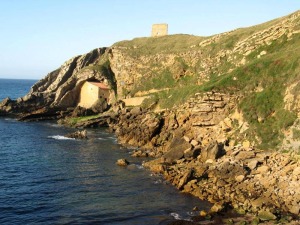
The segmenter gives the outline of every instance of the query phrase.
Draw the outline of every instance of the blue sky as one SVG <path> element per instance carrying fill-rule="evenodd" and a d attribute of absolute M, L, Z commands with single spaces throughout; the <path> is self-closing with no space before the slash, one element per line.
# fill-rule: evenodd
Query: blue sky
<path fill-rule="evenodd" d="M 97 47 L 107 47 L 118 41 L 132 39 L 136 37 L 145 37 L 150 35 L 152 23 L 169 23 L 169 34 L 185 33 L 202 36 L 206 36 L 232 30 L 236 28 L 249 26 L 268 21 L 291 13 L 300 9 L 300 0 L 283 1 L 275 0 L 153 0 L 0 0 L 0 78 L 8 78 L 39 79 L 43 77 L 49 72 L 57 68 L 66 60 L 76 55 L 83 54 Z"/>

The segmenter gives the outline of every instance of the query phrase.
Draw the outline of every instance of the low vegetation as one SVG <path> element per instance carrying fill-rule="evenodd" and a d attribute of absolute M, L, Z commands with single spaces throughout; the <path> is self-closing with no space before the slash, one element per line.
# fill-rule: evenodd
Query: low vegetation
<path fill-rule="evenodd" d="M 87 121 L 93 119 L 99 118 L 100 115 L 98 113 L 97 115 L 83 116 L 79 117 L 75 117 L 65 118 L 63 122 L 65 124 L 70 125 L 68 126 L 73 126 L 81 122 Z"/>
<path fill-rule="evenodd" d="M 271 26 L 281 23 L 284 17 L 259 25 L 247 28 L 238 29 L 231 32 L 213 37 L 201 37 L 186 35 L 172 35 L 154 38 L 137 38 L 130 41 L 117 42 L 114 46 L 126 49 L 126 53 L 132 57 L 137 57 L 159 54 L 173 54 L 175 58 L 174 65 L 166 68 L 160 61 L 153 62 L 150 66 L 151 75 L 143 77 L 135 83 L 131 90 L 126 90 L 128 95 L 134 96 L 138 92 L 153 89 L 161 90 L 144 102 L 144 108 L 154 104 L 158 105 L 160 109 L 171 108 L 182 104 L 197 92 L 216 91 L 240 96 L 239 107 L 250 126 L 247 135 L 260 144 L 260 148 L 274 148 L 280 143 L 283 136 L 282 132 L 292 125 L 297 117 L 295 112 L 286 110 L 284 106 L 284 99 L 286 88 L 300 78 L 300 34 L 294 34 L 292 40 L 286 34 L 268 44 L 263 44 L 255 48 L 250 54 L 242 55 L 235 53 L 230 56 L 233 60 L 229 60 L 226 51 L 232 51 L 238 42 Z M 218 66 L 210 69 L 209 76 L 200 79 L 199 74 L 206 69 L 203 64 L 204 59 L 212 59 L 223 50 L 224 54 L 218 59 Z M 200 58 L 187 57 L 191 60 L 186 60 L 184 55 L 192 54 L 197 51 L 202 53 Z M 297 93 L 300 88 L 300 83 L 292 90 Z M 245 62 L 240 65 L 236 65 L 244 58 Z M 299 18 L 294 22 L 299 24 Z"/>
<path fill-rule="evenodd" d="M 173 35 L 158 37 L 146 38 L 148 37 L 140 38 L 136 38 L 130 41 L 124 41 L 118 42 L 113 45 L 114 46 L 125 48 L 128 50 L 128 54 L 133 57 L 138 57 L 142 55 L 151 55 L 159 53 L 176 53 L 190 50 L 188 48 L 192 46 L 198 46 L 200 42 L 208 37 L 202 37 L 190 35 L 182 34 L 176 34 L 178 35 Z"/>

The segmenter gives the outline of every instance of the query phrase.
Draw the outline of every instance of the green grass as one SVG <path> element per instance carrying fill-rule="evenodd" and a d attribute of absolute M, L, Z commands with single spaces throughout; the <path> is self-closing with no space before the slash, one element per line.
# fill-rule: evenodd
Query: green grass
<path fill-rule="evenodd" d="M 153 77 L 149 78 L 142 78 L 139 83 L 136 83 L 131 93 L 133 96 L 136 92 L 141 91 L 146 91 L 152 89 L 158 89 L 171 88 L 175 86 L 176 82 L 176 81 L 173 77 L 172 73 L 167 69 L 165 69 L 159 74 Z"/>
<path fill-rule="evenodd" d="M 86 69 L 93 70 L 100 73 L 101 74 L 106 78 L 109 83 L 110 87 L 114 90 L 115 93 L 117 93 L 117 85 L 114 73 L 113 72 L 111 69 L 110 65 L 110 61 L 108 59 L 107 55 L 102 58 L 101 57 L 101 61 L 94 65 L 91 65 L 85 68 Z"/>
<path fill-rule="evenodd" d="M 235 94 L 243 96 L 240 102 L 239 107 L 242 111 L 245 118 L 250 124 L 250 128 L 248 132 L 250 137 L 258 136 L 261 141 L 260 147 L 265 148 L 272 148 L 276 146 L 280 143 L 282 136 L 282 131 L 293 124 L 296 118 L 296 114 L 290 111 L 284 110 L 284 102 L 283 100 L 285 92 L 287 86 L 300 78 L 299 69 L 299 62 L 300 56 L 299 51 L 291 51 L 299 49 L 300 37 L 298 34 L 293 40 L 288 42 L 285 36 L 264 49 L 269 53 L 259 60 L 255 56 L 263 49 L 258 49 L 257 52 L 249 56 L 249 63 L 242 67 L 239 67 L 229 74 L 225 74 L 221 76 L 212 76 L 211 80 L 202 86 L 204 91 L 213 90 Z M 264 89 L 259 92 L 256 91 L 257 87 L 261 87 Z M 298 85 L 295 92 L 297 93 L 300 85 Z"/>
<path fill-rule="evenodd" d="M 173 75 L 169 70 L 165 70 L 160 74 L 148 79 L 142 80 L 141 84 L 135 86 L 134 92 L 139 90 L 144 91 L 154 88 L 156 89 L 171 88 L 166 91 L 162 91 L 157 94 L 158 102 L 160 108 L 170 108 L 182 104 L 197 92 L 203 92 L 213 90 L 243 96 L 238 106 L 242 111 L 245 118 L 251 126 L 247 132 L 248 137 L 256 141 L 260 140 L 260 147 L 265 149 L 276 147 L 280 142 L 283 136 L 281 132 L 292 125 L 296 118 L 296 114 L 290 111 L 284 110 L 284 96 L 286 87 L 300 77 L 299 70 L 299 63 L 300 55 L 297 50 L 300 42 L 300 35 L 295 35 L 292 41 L 287 41 L 287 38 L 284 36 L 270 45 L 259 48 L 247 58 L 248 62 L 246 65 L 237 68 L 230 73 L 226 72 L 233 66 L 225 60 L 223 61 L 218 69 L 220 75 L 212 73 L 209 81 L 200 86 L 196 84 L 196 76 L 185 76 L 175 80 Z M 177 60 L 183 68 L 189 69 L 188 63 L 178 57 Z M 259 59 L 256 56 L 263 50 L 267 51 L 267 55 Z M 225 44 L 230 46 L 233 42 L 229 38 Z M 295 87 L 295 92 L 300 89 L 300 85 Z M 256 91 L 259 86 L 262 90 Z M 216 45 L 215 49 L 221 47 Z"/>
<path fill-rule="evenodd" d="M 232 50 L 238 42 L 256 33 L 281 22 L 282 17 L 259 25 L 247 28 L 241 28 L 224 35 L 219 36 L 215 41 L 205 46 L 199 46 L 199 43 L 208 38 L 189 35 L 171 35 L 154 38 L 137 38 L 130 41 L 117 42 L 113 47 L 120 47 L 124 53 L 138 60 L 141 56 L 170 55 L 175 59 L 174 64 L 167 67 L 159 60 L 150 61 L 148 65 L 141 69 L 140 73 L 145 75 L 131 87 L 123 91 L 128 95 L 133 95 L 139 91 L 147 91 L 151 89 L 164 90 L 157 93 L 145 102 L 145 106 L 156 103 L 162 108 L 170 108 L 182 104 L 197 92 L 216 91 L 240 96 L 238 105 L 250 127 L 244 135 L 260 144 L 260 148 L 267 149 L 275 148 L 280 143 L 283 136 L 283 131 L 293 124 L 296 118 L 296 113 L 284 110 L 284 97 L 286 88 L 300 79 L 300 34 L 294 34 L 291 41 L 285 35 L 268 45 L 262 45 L 247 56 L 245 65 L 236 67 L 235 63 L 240 62 L 244 56 L 237 53 L 231 55 L 232 61 L 228 60 L 227 53 L 221 58 L 217 67 L 212 66 L 208 79 L 201 80 L 197 75 L 204 70 L 203 59 L 212 59 L 219 51 Z M 201 52 L 201 56 L 197 59 L 190 57 L 184 57 L 185 53 L 192 55 L 195 51 Z M 292 91 L 295 96 L 300 92 L 300 82 Z M 262 51 L 267 51 L 265 56 L 257 57 Z M 199 80 L 202 84 L 198 84 Z"/>
<path fill-rule="evenodd" d="M 189 47 L 194 46 L 192 45 L 198 46 L 200 42 L 207 38 L 206 37 L 202 37 L 190 35 L 180 34 L 170 35 L 159 37 L 152 37 L 136 38 L 132 40 L 128 41 L 122 41 L 114 44 L 113 46 L 121 47 L 129 49 L 128 54 L 134 57 L 138 57 L 142 55 L 151 55 L 159 53 L 172 53 L 181 52 L 189 50 Z"/>
<path fill-rule="evenodd" d="M 293 139 L 296 140 L 300 140 L 300 130 L 294 128 L 292 129 L 293 135 Z"/>
<path fill-rule="evenodd" d="M 79 117 L 75 117 L 67 118 L 65 122 L 71 126 L 75 126 L 77 124 L 81 122 L 87 121 L 89 120 L 98 118 L 100 116 L 98 113 L 97 115 L 85 116 Z"/>

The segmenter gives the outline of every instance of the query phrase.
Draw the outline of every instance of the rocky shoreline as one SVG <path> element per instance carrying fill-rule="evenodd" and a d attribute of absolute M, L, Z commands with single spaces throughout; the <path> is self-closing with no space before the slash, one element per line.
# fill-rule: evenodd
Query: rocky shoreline
<path fill-rule="evenodd" d="M 220 214 L 219 222 L 205 220 L 203 224 L 223 224 L 226 217 L 228 224 L 242 224 L 237 220 L 224 216 L 228 209 L 233 209 L 243 215 L 250 213 L 251 217 L 242 223 L 263 224 L 299 224 L 300 204 L 300 162 L 299 158 L 300 128 L 298 58 L 296 54 L 291 61 L 290 53 L 300 40 L 300 12 L 288 16 L 265 25 L 243 30 L 243 35 L 238 30 L 198 40 L 193 46 L 188 43 L 190 37 L 185 35 L 170 36 L 168 48 L 172 49 L 179 38 L 184 45 L 175 51 L 162 51 L 159 47 L 164 45 L 160 39 L 149 39 L 120 42 L 108 48 L 97 48 L 86 54 L 72 58 L 35 84 L 27 95 L 16 100 L 4 99 L 0 104 L 0 116 L 13 116 L 22 121 L 55 120 L 64 125 L 70 125 L 79 129 L 86 128 L 106 127 L 117 135 L 120 145 L 137 147 L 132 156 L 145 158 L 144 166 L 155 173 L 159 173 L 182 192 L 190 193 L 213 204 L 211 211 L 202 213 L 196 221 Z M 91 107 L 79 105 L 85 82 L 93 82 L 105 84 L 110 94 L 100 100 L 99 94 Z M 139 108 L 124 102 L 142 96 L 149 101 Z M 68 137 L 86 139 L 86 133 L 76 132 Z M 259 144 L 267 144 L 274 141 L 270 146 L 278 146 L 280 150 L 266 147 L 258 148 Z M 278 51 L 282 51 L 283 57 L 275 55 Z M 154 90 L 157 95 L 147 95 Z M 119 163 L 126 166 L 126 160 Z M 177 92 L 185 91 L 184 96 Z M 170 103 L 163 105 L 160 101 Z"/>
<path fill-rule="evenodd" d="M 194 219 L 200 221 L 212 215 L 216 218 L 226 218 L 219 213 L 227 212 L 233 209 L 243 215 L 249 214 L 260 223 L 282 222 L 282 224 L 299 224 L 300 198 L 300 191 L 298 187 L 300 179 L 300 163 L 290 155 L 273 151 L 264 151 L 254 148 L 248 140 L 240 143 L 228 138 L 237 130 L 245 129 L 245 123 L 240 119 L 236 128 L 233 124 L 237 117 L 235 112 L 230 118 L 228 111 L 234 110 L 234 98 L 218 93 L 209 93 L 202 95 L 197 95 L 180 108 L 173 110 L 167 110 L 157 113 L 137 107 L 129 109 L 120 102 L 111 108 L 111 110 L 96 118 L 77 123 L 74 127 L 81 128 L 108 126 L 111 132 L 115 133 L 121 145 L 139 148 L 131 155 L 137 157 L 145 157 L 144 166 L 153 172 L 162 174 L 165 179 L 183 192 L 191 194 L 203 200 L 207 200 L 213 204 L 211 210 Z M 67 125 L 64 119 L 59 122 Z M 236 217 L 230 219 L 234 222 Z"/>
<path fill-rule="evenodd" d="M 139 148 L 132 155 L 136 157 L 153 157 L 144 161 L 144 166 L 152 171 L 163 175 L 165 179 L 178 188 L 182 192 L 189 193 L 203 200 L 207 200 L 214 204 L 209 214 L 213 215 L 232 209 L 243 215 L 249 214 L 261 224 L 272 224 L 276 223 L 289 224 L 299 224 L 300 196 L 299 182 L 300 178 L 300 163 L 290 155 L 273 151 L 264 151 L 254 148 L 248 142 L 232 144 L 227 138 L 222 143 L 208 135 L 211 131 L 206 127 L 207 133 L 201 135 L 209 138 L 207 139 L 200 137 L 195 130 L 193 115 L 185 111 L 166 111 L 159 113 L 147 112 L 138 107 L 129 110 L 124 108 L 110 120 L 110 130 L 116 133 L 120 143 L 126 146 L 134 146 Z"/>
<path fill-rule="evenodd" d="M 226 221 L 232 224 L 239 224 L 242 220 L 246 221 L 253 220 L 260 224 L 272 224 L 276 223 L 289 224 L 299 224 L 300 198 L 300 191 L 298 187 L 300 180 L 300 162 L 290 155 L 274 151 L 264 151 L 257 149 L 248 141 L 239 142 L 232 137 L 235 132 L 247 129 L 247 125 L 235 109 L 235 97 L 219 93 L 210 92 L 203 94 L 198 94 L 184 105 L 177 109 L 155 112 L 137 107 L 127 109 L 121 101 L 116 104 L 107 112 L 95 117 L 72 125 L 78 128 L 85 128 L 108 127 L 110 132 L 114 132 L 120 144 L 129 147 L 138 147 L 131 156 L 138 157 L 145 157 L 144 166 L 153 172 L 161 174 L 166 180 L 183 192 L 192 194 L 200 199 L 210 201 L 214 205 L 209 212 L 201 212 L 198 217 L 194 218 L 196 224 L 213 224 L 217 221 Z M 63 118 L 58 122 L 67 125 L 68 118 L 74 118 L 73 113 L 55 111 Z M 35 119 L 44 120 L 44 114 L 33 114 L 28 115 L 29 121 Z M 86 132 L 76 132 L 69 137 L 78 138 L 86 138 Z M 235 214 L 227 219 L 226 213 L 231 214 L 232 209 L 242 215 L 243 219 Z M 182 224 L 188 224 L 187 220 Z"/>

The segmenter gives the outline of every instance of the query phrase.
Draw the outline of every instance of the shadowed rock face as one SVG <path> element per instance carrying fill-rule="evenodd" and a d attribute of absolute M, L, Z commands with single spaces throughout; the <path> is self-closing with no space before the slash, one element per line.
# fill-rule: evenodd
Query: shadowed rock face
<path fill-rule="evenodd" d="M 70 108 L 76 107 L 78 102 L 81 87 L 85 81 L 90 80 L 102 82 L 108 78 L 101 70 L 97 70 L 97 68 L 93 68 L 94 65 L 102 59 L 104 54 L 105 54 L 106 48 L 97 48 L 86 54 L 85 55 L 77 56 L 67 61 L 58 69 L 50 73 L 44 78 L 34 84 L 29 93 L 25 96 L 16 100 L 18 101 L 7 100 L 0 105 L 0 111 L 3 114 L 12 114 L 20 116 L 22 113 L 21 117 L 25 114 L 32 114 L 40 115 L 37 111 L 43 109 L 43 114 L 47 113 L 51 115 L 58 114 L 53 111 L 64 111 Z M 109 83 L 113 83 L 114 81 L 110 79 Z"/>

